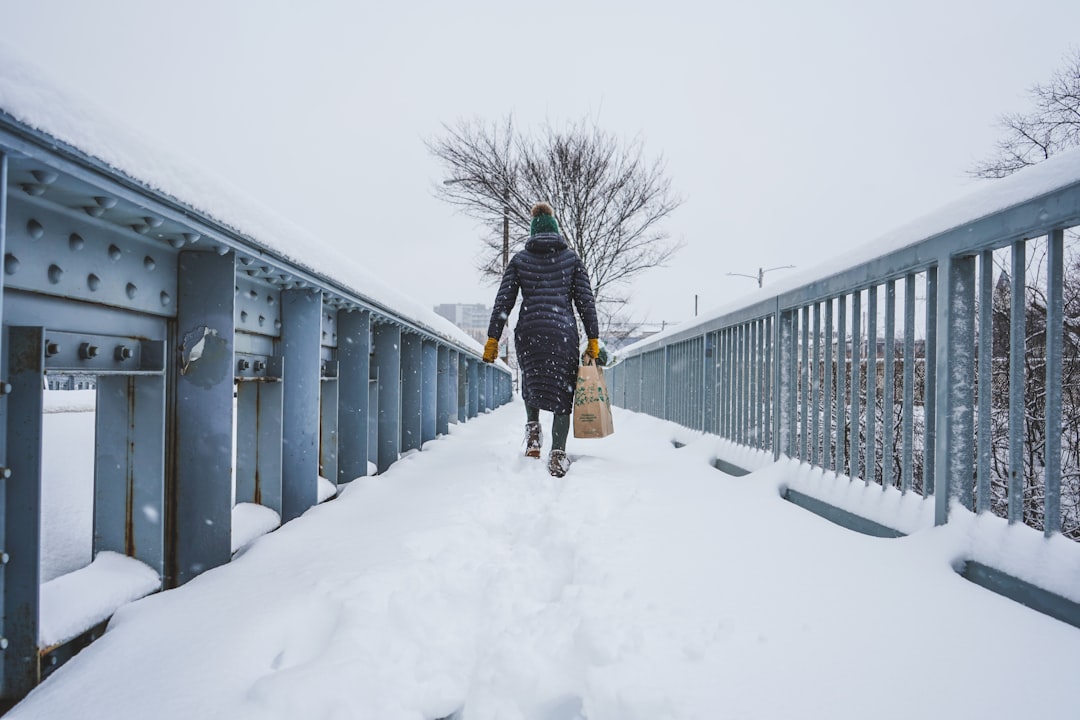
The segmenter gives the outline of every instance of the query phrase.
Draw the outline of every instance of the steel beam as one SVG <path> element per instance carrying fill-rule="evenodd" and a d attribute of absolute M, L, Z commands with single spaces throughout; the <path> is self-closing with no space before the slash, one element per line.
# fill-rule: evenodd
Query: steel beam
<path fill-rule="evenodd" d="M 232 255 L 200 252 L 182 252 L 178 260 L 177 342 L 180 356 L 174 383 L 172 410 L 175 421 L 172 433 L 175 455 L 166 468 L 166 509 L 171 509 L 166 586 L 182 585 L 204 571 L 228 562 L 231 554 L 231 532 L 233 437 L 234 343 L 234 261 Z"/>
<path fill-rule="evenodd" d="M 43 384 L 46 340 L 44 327 L 12 327 L 8 330 L 6 366 L 10 392 L 4 397 L 6 428 L 6 463 L 0 470 L 3 506 L 3 565 L 3 626 L 0 644 L 3 660 L 2 697 L 21 698 L 39 682 L 38 646 L 40 577 L 41 471 Z"/>
<path fill-rule="evenodd" d="M 366 475 L 369 455 L 368 438 L 368 420 L 371 407 L 369 403 L 371 336 L 370 312 L 365 310 L 340 310 L 338 314 L 338 383 L 339 403 L 338 426 L 338 471 L 337 482 L 341 484 Z"/>
<path fill-rule="evenodd" d="M 162 372 L 152 375 L 102 375 L 97 378 L 95 425 L 94 504 L 94 552 L 108 550 L 134 557 L 155 569 L 161 578 L 165 573 L 164 534 L 165 381 Z M 159 366 L 164 360 L 164 343 L 157 343 Z"/>
<path fill-rule="evenodd" d="M 422 442 L 423 403 L 423 384 L 422 380 L 423 366 L 423 356 L 422 339 L 417 335 L 406 332 L 401 335 L 400 347 L 401 407 L 401 452 L 421 448 Z"/>
<path fill-rule="evenodd" d="M 436 435 L 446 435 L 449 431 L 449 423 L 452 416 L 453 378 L 451 374 L 451 358 L 452 352 L 446 345 L 438 344 L 436 351 L 436 395 L 435 426 L 434 431 Z"/>
<path fill-rule="evenodd" d="M 385 472 L 398 458 L 401 446 L 401 352 L 402 332 L 398 325 L 390 323 L 377 323 L 373 329 L 374 362 L 377 372 L 377 445 L 376 462 L 379 473 Z"/>
<path fill-rule="evenodd" d="M 282 515 L 283 394 L 281 359 L 276 357 L 270 378 L 244 379 L 237 382 L 236 479 L 236 502 L 247 502 L 261 504 Z"/>
<path fill-rule="evenodd" d="M 319 435 L 321 372 L 321 327 L 323 298 L 321 292 L 308 288 L 294 288 L 281 292 L 282 324 L 279 355 L 283 358 L 283 432 L 285 440 L 282 457 L 282 523 L 297 517 L 317 503 L 317 488 L 319 469 Z"/>
<path fill-rule="evenodd" d="M 439 387 L 439 347 L 433 340 L 424 339 L 422 345 L 422 363 L 421 386 L 422 413 L 421 418 L 421 444 L 433 439 L 437 436 Z M 492 378 L 496 377 L 493 371 Z"/>

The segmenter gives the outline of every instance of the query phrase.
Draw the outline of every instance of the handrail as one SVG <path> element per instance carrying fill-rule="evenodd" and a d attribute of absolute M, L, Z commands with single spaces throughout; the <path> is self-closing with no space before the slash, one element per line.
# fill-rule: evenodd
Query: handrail
<path fill-rule="evenodd" d="M 1075 342 L 1063 322 L 1063 269 L 1067 263 L 1065 232 L 1080 224 L 1080 150 L 1073 150 L 1006 178 L 848 255 L 847 259 L 791 277 L 742 303 L 735 303 L 622 349 L 609 373 L 613 402 L 751 447 L 871 484 L 933 498 L 935 523 L 943 525 L 956 510 L 991 511 L 1051 535 L 1080 539 L 1080 502 L 1062 498 L 1062 419 L 1077 416 L 1080 408 L 1062 406 L 1063 371 L 1079 368 Z M 1045 255 L 1047 265 L 1037 276 L 1024 270 Z M 1031 446 L 1030 433 L 1046 437 L 1046 446 Z M 1080 468 L 1066 467 L 1073 478 Z"/>
<path fill-rule="evenodd" d="M 202 203 L 162 182 L 111 166 L 92 151 L 28 124 L 0 105 L 0 251 L 3 255 L 0 355 L 5 375 L 0 380 L 0 422 L 7 437 L 0 462 L 3 533 L 0 645 L 0 703 L 22 697 L 52 669 L 101 631 L 96 626 L 56 644 L 52 632 L 41 634 L 41 495 L 44 386 L 50 376 L 96 377 L 94 488 L 92 555 L 110 552 L 138 560 L 142 568 L 164 588 L 171 588 L 230 560 L 234 503 L 259 503 L 288 522 L 352 479 L 388 468 L 400 455 L 511 399 L 512 378 L 506 365 L 482 363 L 482 346 L 449 322 L 391 291 L 347 259 L 284 223 L 278 237 L 276 221 L 250 227 L 199 208 Z"/>

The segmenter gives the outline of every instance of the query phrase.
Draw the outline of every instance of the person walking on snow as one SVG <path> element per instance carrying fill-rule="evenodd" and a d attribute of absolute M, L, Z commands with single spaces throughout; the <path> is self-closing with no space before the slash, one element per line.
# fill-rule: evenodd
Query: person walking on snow
<path fill-rule="evenodd" d="M 579 364 L 579 338 L 573 308 L 577 309 L 588 340 L 586 354 L 595 359 L 599 353 L 599 328 L 591 283 L 583 263 L 561 235 L 551 204 L 540 202 L 533 206 L 529 237 L 523 250 L 515 254 L 506 267 L 495 300 L 483 356 L 484 362 L 494 362 L 498 354 L 498 341 L 521 290 L 522 302 L 515 333 L 518 363 L 522 373 L 522 396 L 526 407 L 525 456 L 540 458 L 542 441 L 539 410 L 554 413 L 548 468 L 551 475 L 562 478 L 570 466 L 565 452 Z"/>

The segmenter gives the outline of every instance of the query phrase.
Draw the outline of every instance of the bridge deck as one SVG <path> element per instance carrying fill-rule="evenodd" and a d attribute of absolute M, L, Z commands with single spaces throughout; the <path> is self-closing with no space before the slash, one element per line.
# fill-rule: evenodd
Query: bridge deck
<path fill-rule="evenodd" d="M 719 442 L 642 415 L 616 411 L 617 434 L 605 440 L 569 440 L 574 466 L 564 479 L 549 478 L 541 464 L 518 456 L 523 409 L 517 401 L 461 426 L 393 465 L 384 475 L 355 481 L 336 498 L 256 542 L 243 556 L 184 585 L 124 607 L 101 638 L 56 672 L 10 713 L 12 720 L 82 717 L 137 718 L 548 718 L 798 718 L 1029 717 L 1070 715 L 1075 709 L 1075 680 L 1080 674 L 1080 631 L 967 582 L 953 571 L 982 520 L 959 521 L 896 539 L 873 538 L 834 525 L 782 498 L 781 488 L 800 479 L 791 464 L 769 464 L 741 478 L 720 473 L 713 465 Z M 1008 681 L 991 689 L 991 677 Z"/>

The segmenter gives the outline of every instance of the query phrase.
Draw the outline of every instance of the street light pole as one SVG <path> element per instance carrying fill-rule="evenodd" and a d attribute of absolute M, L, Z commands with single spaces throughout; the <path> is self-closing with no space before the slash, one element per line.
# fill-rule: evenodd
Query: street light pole
<path fill-rule="evenodd" d="M 737 276 L 746 277 L 757 280 L 758 286 L 759 288 L 763 287 L 763 278 L 765 273 L 773 270 L 793 268 L 796 267 L 793 265 L 787 265 L 783 266 L 779 266 L 766 269 L 759 267 L 758 273 L 755 275 L 740 273 L 728 272 L 727 275 L 732 276 Z"/>

